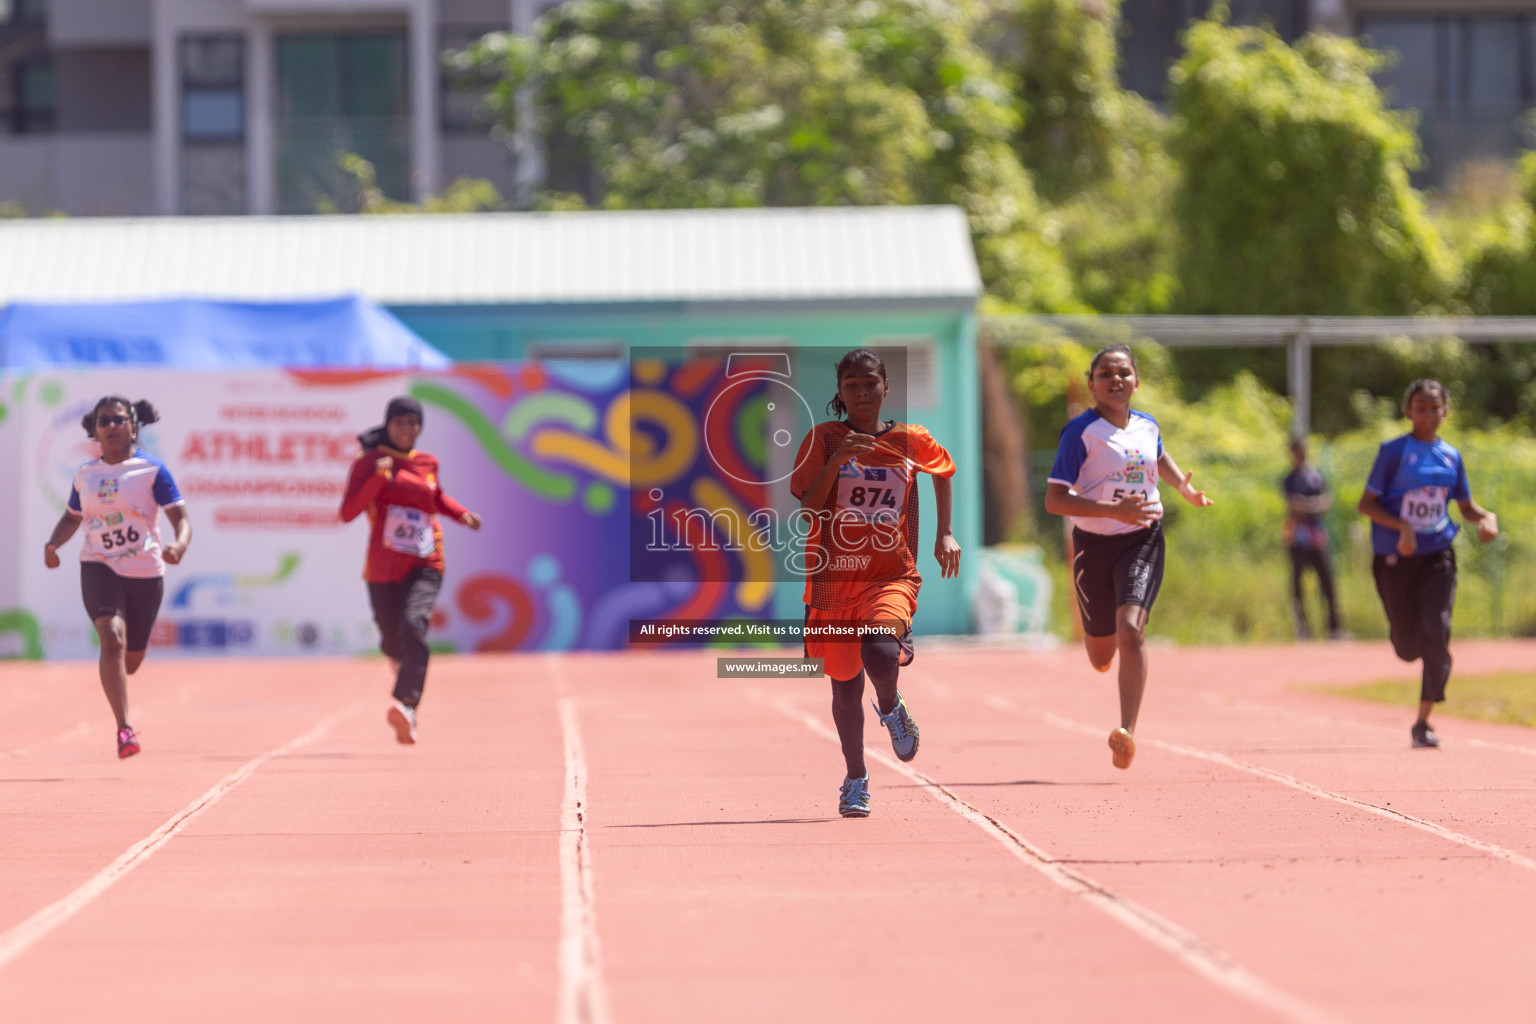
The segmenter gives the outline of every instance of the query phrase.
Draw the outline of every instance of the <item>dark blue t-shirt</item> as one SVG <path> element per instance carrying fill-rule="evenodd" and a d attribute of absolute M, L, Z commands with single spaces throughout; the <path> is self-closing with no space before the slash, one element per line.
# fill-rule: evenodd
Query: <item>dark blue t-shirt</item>
<path fill-rule="evenodd" d="M 1449 516 L 1449 502 L 1472 499 L 1461 454 L 1439 438 L 1429 444 L 1406 435 L 1382 443 L 1365 487 L 1366 491 L 1377 495 L 1386 512 L 1410 523 L 1415 529 L 1418 555 L 1430 554 L 1450 547 L 1460 527 Z M 1375 555 L 1397 554 L 1397 532 L 1372 521 L 1372 544 Z"/>

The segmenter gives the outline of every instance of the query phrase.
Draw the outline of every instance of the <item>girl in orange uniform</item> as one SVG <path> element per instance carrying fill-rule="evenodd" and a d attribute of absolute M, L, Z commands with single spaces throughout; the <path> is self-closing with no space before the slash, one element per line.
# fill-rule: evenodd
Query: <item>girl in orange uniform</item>
<path fill-rule="evenodd" d="M 859 349 L 846 353 L 837 364 L 838 391 L 827 408 L 841 418 L 816 425 L 801 444 L 790 490 L 814 519 L 807 546 L 806 619 L 806 657 L 824 659 L 824 671 L 832 678 L 833 714 L 848 771 L 840 791 L 839 812 L 846 817 L 867 817 L 870 808 L 867 770 L 864 762 L 862 693 L 866 671 L 876 689 L 874 706 L 900 760 L 911 761 L 917 754 L 919 731 L 897 688 L 899 668 L 913 661 L 911 625 L 922 580 L 917 570 L 918 514 L 917 473 L 932 475 L 938 516 L 935 555 L 944 578 L 957 577 L 961 548 L 951 533 L 953 459 L 923 427 L 880 419 L 881 404 L 890 391 L 885 364 L 873 350 Z"/>

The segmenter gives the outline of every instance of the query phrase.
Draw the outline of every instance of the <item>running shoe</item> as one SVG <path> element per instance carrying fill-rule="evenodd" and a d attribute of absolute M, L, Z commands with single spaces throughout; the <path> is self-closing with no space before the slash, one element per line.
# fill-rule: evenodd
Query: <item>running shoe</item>
<path fill-rule="evenodd" d="M 898 691 L 895 706 L 889 714 L 879 713 L 878 705 L 872 702 L 881 723 L 890 733 L 894 752 L 900 761 L 909 762 L 915 758 L 919 744 L 919 730 Z"/>
<path fill-rule="evenodd" d="M 416 709 L 398 700 L 394 700 L 388 712 L 387 721 L 394 729 L 398 743 L 410 745 L 416 743 L 417 728 Z"/>
<path fill-rule="evenodd" d="M 1441 741 L 1430 725 L 1426 722 L 1416 722 L 1411 731 L 1411 747 L 1416 748 L 1437 748 L 1441 747 Z"/>
<path fill-rule="evenodd" d="M 868 785 L 868 774 L 860 778 L 845 777 L 840 790 L 839 813 L 844 817 L 868 818 L 870 811 L 870 795 Z"/>
<path fill-rule="evenodd" d="M 1108 744 L 1112 752 L 1112 760 L 1115 767 L 1122 770 L 1130 767 L 1135 754 L 1135 742 L 1132 733 L 1123 727 L 1115 729 L 1109 736 Z"/>
<path fill-rule="evenodd" d="M 131 726 L 126 726 L 118 730 L 117 737 L 118 758 L 124 759 L 140 753 L 141 747 L 134 730 Z"/>

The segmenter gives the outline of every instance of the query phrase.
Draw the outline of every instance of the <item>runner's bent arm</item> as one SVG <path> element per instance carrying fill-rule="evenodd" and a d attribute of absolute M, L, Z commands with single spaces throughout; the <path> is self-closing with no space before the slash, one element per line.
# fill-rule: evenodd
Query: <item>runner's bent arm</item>
<path fill-rule="evenodd" d="M 168 564 L 179 564 L 190 541 L 192 533 L 189 519 L 184 505 L 177 504 L 163 509 L 175 532 L 175 540 L 163 548 L 162 557 Z"/>
<path fill-rule="evenodd" d="M 368 452 L 364 452 L 355 459 L 351 468 L 345 493 L 339 514 L 342 522 L 349 522 L 367 509 L 391 478 L 390 469 L 385 463 L 393 464 L 389 456 L 382 456 L 375 459 Z"/>
<path fill-rule="evenodd" d="M 1470 499 L 1456 499 L 1464 520 L 1476 524 L 1479 541 L 1486 543 L 1498 537 L 1498 527 L 1497 516 L 1489 510 L 1483 508 Z"/>
<path fill-rule="evenodd" d="M 812 512 L 819 512 L 835 484 L 842 466 L 858 456 L 873 451 L 876 446 L 876 439 L 872 436 L 854 431 L 847 434 L 814 480 L 801 496 L 801 507 Z"/>
<path fill-rule="evenodd" d="M 1179 468 L 1168 451 L 1164 449 L 1158 460 L 1159 469 L 1163 476 L 1176 483 L 1177 493 L 1195 507 L 1206 507 L 1215 503 L 1204 492 L 1195 490 L 1190 483 L 1193 473 L 1183 473 Z"/>
<path fill-rule="evenodd" d="M 68 541 L 77 531 L 81 521 L 81 517 L 71 511 L 66 511 L 57 522 L 48 541 L 45 545 L 44 559 L 46 568 L 57 568 L 60 563 L 56 549 Z"/>
<path fill-rule="evenodd" d="M 479 530 L 481 523 L 480 517 L 446 494 L 439 486 L 436 492 L 436 505 L 439 512 L 447 515 L 472 530 Z"/>
<path fill-rule="evenodd" d="M 935 556 L 941 567 L 941 578 L 957 577 L 961 553 L 961 547 L 952 535 L 952 478 L 935 475 L 932 478 L 937 510 L 937 535 Z"/>
<path fill-rule="evenodd" d="M 1048 483 L 1045 501 L 1046 511 L 1051 514 L 1072 517 L 1098 517 L 1109 518 L 1135 526 L 1144 527 L 1152 525 L 1158 517 L 1145 508 L 1151 499 L 1138 492 L 1131 492 L 1114 501 L 1101 501 L 1085 498 L 1073 493 L 1067 485 L 1053 481 Z"/>
<path fill-rule="evenodd" d="M 1404 556 L 1411 556 L 1416 552 L 1417 542 L 1414 528 L 1404 520 L 1388 513 L 1380 501 L 1379 495 L 1367 489 L 1363 492 L 1357 507 L 1358 511 L 1379 525 L 1397 532 L 1399 536 L 1397 547 L 1398 553 Z"/>

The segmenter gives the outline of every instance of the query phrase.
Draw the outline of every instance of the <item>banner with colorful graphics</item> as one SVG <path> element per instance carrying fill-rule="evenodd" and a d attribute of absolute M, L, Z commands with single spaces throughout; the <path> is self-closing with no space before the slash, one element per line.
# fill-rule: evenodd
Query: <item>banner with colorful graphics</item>
<path fill-rule="evenodd" d="M 625 363 L 471 364 L 432 372 L 65 370 L 8 378 L 0 391 L 0 469 L 14 485 L 0 502 L 10 541 L 0 559 L 0 657 L 94 658 L 95 634 L 81 603 L 77 537 L 61 549 L 62 568 L 46 569 L 41 550 L 66 505 L 74 469 L 99 454 L 80 421 L 103 395 L 150 400 L 161 420 L 141 430 L 140 447 L 164 461 L 186 501 L 194 537 L 183 563 L 169 567 L 152 651 L 196 655 L 350 654 L 378 649 L 362 572 L 367 532 L 364 518 L 342 525 L 336 515 L 359 432 L 379 423 L 389 398 L 410 393 L 426 410 L 419 446 L 439 457 L 443 490 L 483 518 L 478 533 L 444 520 L 445 579 L 430 635 L 435 648 L 462 651 L 612 649 L 623 647 L 632 616 L 728 617 L 770 614 L 771 587 L 729 587 L 686 564 L 663 579 L 635 579 L 630 570 L 631 523 L 644 517 L 647 502 L 630 499 L 634 409 L 655 420 L 642 434 L 650 489 L 687 478 L 697 490 L 702 444 L 697 406 L 707 387 L 685 397 L 637 384 Z M 721 436 L 710 443 L 728 459 L 755 459 L 749 439 Z"/>

